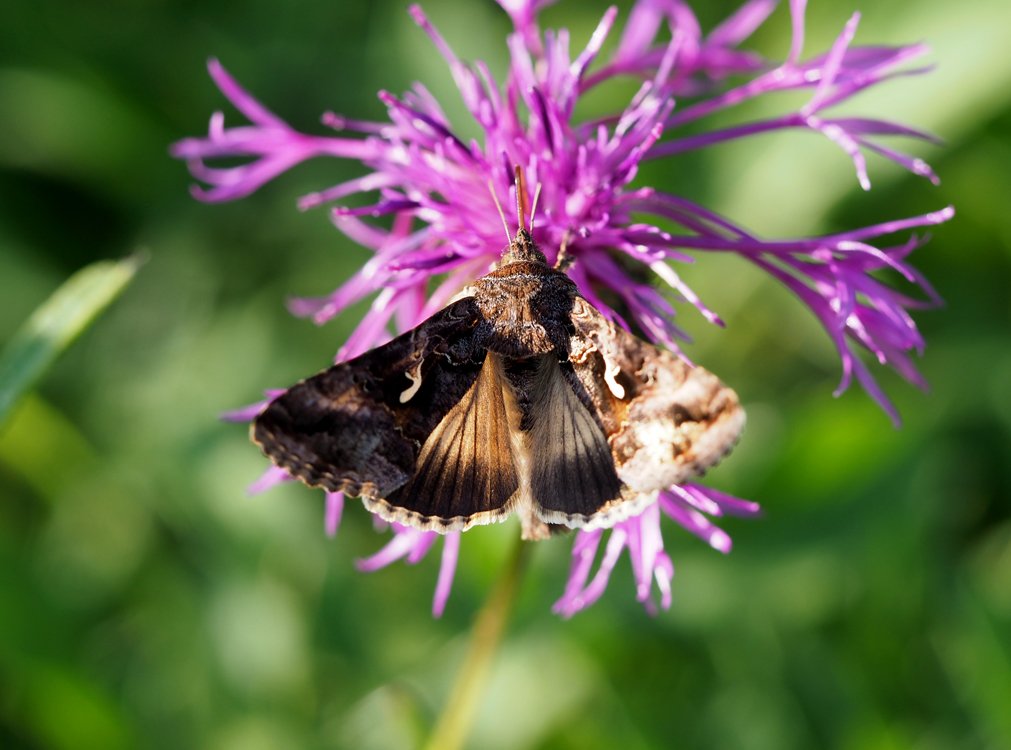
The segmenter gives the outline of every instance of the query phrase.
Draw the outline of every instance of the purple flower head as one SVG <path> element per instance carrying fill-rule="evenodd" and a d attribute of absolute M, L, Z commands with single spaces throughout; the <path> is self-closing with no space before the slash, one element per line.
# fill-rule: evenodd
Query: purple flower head
<path fill-rule="evenodd" d="M 421 83 L 401 96 L 381 91 L 389 121 L 369 122 L 326 113 L 321 121 L 333 132 L 318 136 L 296 132 L 252 97 L 213 59 L 208 66 L 213 80 L 250 124 L 226 128 L 222 113 L 214 114 L 207 137 L 180 140 L 171 153 L 185 160 L 202 185 L 193 189 L 197 199 L 212 202 L 243 197 L 298 163 L 314 157 L 339 157 L 361 162 L 363 175 L 301 198 L 301 209 L 327 207 L 334 226 L 375 255 L 350 279 L 323 298 L 293 300 L 291 311 L 321 324 L 362 298 L 374 298 L 368 313 L 336 357 L 349 359 L 420 323 L 499 259 L 504 243 L 494 196 L 505 206 L 515 203 L 514 164 L 541 193 L 531 232 L 551 262 L 563 246 L 573 262 L 568 273 L 602 314 L 676 351 L 685 337 L 675 320 L 675 308 L 653 283 L 659 281 L 713 324 L 724 323 L 681 278 L 676 267 L 714 252 L 729 253 L 768 272 L 801 300 L 820 321 L 840 353 L 843 391 L 854 377 L 896 422 L 898 416 L 861 357 L 860 348 L 916 385 L 923 382 L 909 355 L 925 345 L 908 311 L 939 302 L 936 294 L 907 258 L 924 240 L 908 231 L 949 220 L 952 208 L 825 236 L 767 239 L 685 197 L 636 183 L 640 163 L 772 131 L 804 129 L 825 137 L 851 160 L 861 187 L 871 188 L 864 154 L 871 152 L 936 183 L 938 178 L 923 161 L 883 144 L 890 135 L 930 140 L 926 133 L 882 119 L 837 115 L 836 108 L 863 90 L 898 76 L 925 72 L 905 64 L 925 52 L 924 46 L 854 46 L 859 15 L 852 16 L 828 52 L 808 57 L 804 51 L 804 0 L 791 0 L 792 41 L 782 61 L 769 60 L 740 46 L 777 6 L 775 0 L 749 0 L 716 28 L 704 34 L 689 5 L 681 0 L 637 0 L 619 33 L 617 8 L 607 9 L 587 43 L 574 51 L 567 29 L 540 30 L 537 16 L 545 0 L 499 0 L 515 26 L 507 41 L 511 62 L 504 76 L 498 77 L 482 62 L 462 62 L 417 5 L 409 11 L 445 61 L 482 138 L 466 142 Z M 664 515 L 724 552 L 730 540 L 706 516 L 756 513 L 758 507 L 692 484 L 672 488 L 639 515 L 612 528 L 597 575 L 588 577 L 604 531 L 580 532 L 576 537 L 572 575 L 557 611 L 572 615 L 601 594 L 618 554 L 627 547 L 633 563 L 639 599 L 648 604 L 654 581 L 666 607 L 673 568 L 664 550 L 658 524 Z M 576 106 L 589 91 L 616 78 L 638 80 L 639 89 L 623 110 L 597 119 L 578 119 Z M 750 100 L 784 90 L 804 92 L 801 107 L 772 118 L 706 126 Z M 433 545 L 433 533 L 395 527 L 393 542 L 360 566 L 370 571 L 397 559 L 418 560 Z M 458 538 L 446 537 L 435 610 L 442 610 L 455 566 Z M 896 271 L 923 299 L 898 291 L 875 272 Z M 209 160 L 246 158 L 239 166 L 212 167 Z M 617 35 L 615 51 L 604 59 L 601 54 L 606 38 Z M 343 200 L 358 195 L 370 196 L 365 206 L 348 207 Z M 338 518 L 342 500 L 330 500 L 328 519 Z M 271 469 L 259 486 L 283 479 Z M 253 407 L 235 416 L 250 418 Z"/>

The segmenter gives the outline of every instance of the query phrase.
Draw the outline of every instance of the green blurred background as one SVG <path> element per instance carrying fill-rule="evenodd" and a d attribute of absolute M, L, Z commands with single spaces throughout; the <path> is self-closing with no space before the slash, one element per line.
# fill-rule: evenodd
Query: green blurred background
<path fill-rule="evenodd" d="M 445 617 L 429 617 L 438 558 L 362 576 L 351 564 L 385 542 L 354 502 L 335 541 L 323 537 L 321 493 L 294 486 L 246 496 L 265 463 L 240 426 L 219 423 L 216 415 L 324 366 L 357 320 L 355 310 L 319 329 L 284 312 L 285 297 L 327 293 L 366 256 L 331 228 L 323 211 L 299 214 L 295 197 L 360 173 L 352 163 L 312 162 L 239 203 L 206 207 L 188 197 L 189 175 L 166 154 L 171 141 L 203 132 L 210 112 L 226 105 L 205 74 L 205 59 L 215 55 L 262 101 L 298 128 L 315 132 L 322 110 L 382 119 L 377 89 L 400 91 L 419 78 L 463 121 L 450 76 L 399 0 L 370 3 L 99 2 L 7 0 L 0 12 L 0 342 L 68 275 L 90 262 L 146 250 L 149 260 L 122 298 L 57 362 L 0 433 L 0 746 L 34 748 L 408 748 L 424 737 L 445 698 L 473 618 L 502 565 L 516 526 L 478 529 L 465 535 L 460 568 Z M 750 413 L 749 429 L 734 455 L 711 476 L 714 486 L 763 503 L 763 519 L 725 523 L 737 546 L 726 558 L 668 524 L 666 540 L 677 570 L 673 608 L 652 619 L 635 603 L 629 564 L 623 559 L 603 600 L 569 622 L 549 614 L 568 573 L 569 539 L 538 544 L 472 737 L 474 748 L 1011 748 L 1011 352 L 1009 326 L 1011 151 L 1011 6 L 1002 0 L 866 2 L 858 43 L 931 42 L 936 73 L 883 86 L 847 108 L 930 128 L 948 141 L 943 147 L 915 145 L 943 178 L 939 189 L 872 158 L 873 193 L 859 192 L 847 159 L 825 141 L 800 133 L 769 137 L 651 166 L 642 179 L 700 200 L 770 236 L 831 231 L 957 204 L 958 215 L 915 257 L 949 304 L 917 316 L 930 345 L 921 364 L 933 390 L 926 396 L 887 372 L 881 378 L 906 419 L 901 431 L 858 389 L 833 399 L 839 366 L 825 334 L 785 291 L 732 259 L 705 257 L 685 277 L 730 324 L 716 331 L 685 307 L 680 321 L 698 338 L 689 353 L 738 389 Z M 506 16 L 489 1 L 430 0 L 423 5 L 459 54 L 504 71 Z M 809 12 L 808 53 L 826 48 L 854 6 L 817 0 Z M 567 25 L 582 45 L 605 5 L 567 2 L 546 11 L 545 25 Z M 789 22 L 782 7 L 753 42 L 770 56 L 786 52 Z M 701 8 L 706 28 L 733 7 L 723 0 Z"/>

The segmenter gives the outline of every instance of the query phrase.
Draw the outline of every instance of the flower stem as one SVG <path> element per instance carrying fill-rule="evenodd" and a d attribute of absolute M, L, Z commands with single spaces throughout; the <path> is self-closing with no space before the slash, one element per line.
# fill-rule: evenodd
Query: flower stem
<path fill-rule="evenodd" d="M 487 600 L 476 617 L 468 650 L 445 705 L 425 746 L 426 750 L 458 750 L 462 748 L 472 725 L 509 615 L 516 597 L 519 582 L 530 545 L 517 536 L 506 565 Z"/>

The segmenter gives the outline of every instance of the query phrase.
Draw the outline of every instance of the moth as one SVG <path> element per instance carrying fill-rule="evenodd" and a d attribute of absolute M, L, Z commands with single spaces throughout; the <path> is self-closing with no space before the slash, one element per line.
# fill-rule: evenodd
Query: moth
<path fill-rule="evenodd" d="M 614 325 L 587 301 L 564 271 L 549 265 L 524 224 L 521 198 L 520 226 L 496 268 L 464 290 L 461 297 L 413 329 L 360 356 L 301 381 L 273 400 L 251 424 L 251 437 L 274 463 L 308 485 L 360 496 L 367 509 L 389 521 L 443 533 L 520 516 L 524 539 L 544 538 L 557 527 L 603 528 L 637 513 L 654 501 L 659 491 L 703 473 L 733 448 L 744 425 L 744 412 L 735 393 L 707 370 L 690 364 Z"/>

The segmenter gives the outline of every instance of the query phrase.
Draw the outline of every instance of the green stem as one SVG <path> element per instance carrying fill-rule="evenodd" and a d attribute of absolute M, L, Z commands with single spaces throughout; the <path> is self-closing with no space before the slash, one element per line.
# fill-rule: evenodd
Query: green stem
<path fill-rule="evenodd" d="M 425 746 L 426 750 L 461 750 L 472 725 L 507 621 L 513 605 L 530 543 L 524 541 L 517 535 L 515 544 L 505 568 L 484 605 L 476 617 L 468 650 L 445 705 Z"/>

